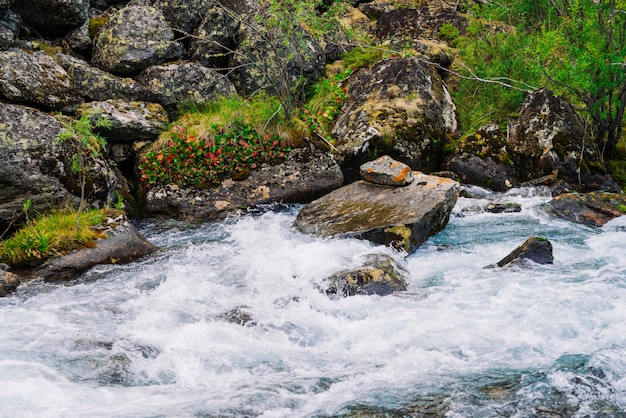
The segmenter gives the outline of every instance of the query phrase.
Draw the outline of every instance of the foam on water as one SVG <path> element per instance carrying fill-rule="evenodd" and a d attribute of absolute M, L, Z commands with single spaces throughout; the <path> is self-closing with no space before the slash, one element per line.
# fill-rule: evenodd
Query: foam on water
<path fill-rule="evenodd" d="M 581 417 L 601 411 L 619 414 L 626 411 L 626 263 L 623 258 L 626 221 L 617 219 L 598 230 L 555 219 L 542 208 L 549 196 L 529 189 L 502 195 L 481 191 L 483 199 L 460 198 L 447 228 L 410 256 L 359 240 L 323 239 L 299 233 L 291 227 L 299 207 L 232 218 L 224 222 L 190 229 L 180 224 L 143 226 L 142 231 L 164 249 L 151 258 L 125 266 L 101 266 L 93 269 L 74 284 L 63 286 L 33 282 L 0 302 L 0 416 L 318 416 L 432 413 L 441 416 L 530 416 L 542 412 Z M 324 277 L 359 265 L 371 253 L 387 253 L 409 272 L 407 292 L 389 296 L 357 296 L 333 301 L 324 294 Z M 547 237 L 554 245 L 555 265 L 487 269 L 532 235 Z M 515 201 L 523 206 L 520 213 L 486 214 L 479 207 L 493 200 Z"/>

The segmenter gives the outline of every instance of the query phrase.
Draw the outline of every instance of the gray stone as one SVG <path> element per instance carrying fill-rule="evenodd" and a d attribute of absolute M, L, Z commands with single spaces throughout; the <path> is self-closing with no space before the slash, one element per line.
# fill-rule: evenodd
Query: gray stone
<path fill-rule="evenodd" d="M 83 24 L 70 32 L 66 34 L 65 39 L 68 43 L 72 50 L 80 52 L 85 51 L 92 47 L 92 40 L 89 35 L 89 20 L 86 20 Z"/>
<path fill-rule="evenodd" d="M 15 0 L 11 8 L 22 16 L 27 24 L 32 27 L 42 36 L 59 36 L 83 24 L 87 18 L 89 6 L 89 0 Z"/>
<path fill-rule="evenodd" d="M 405 291 L 407 287 L 407 283 L 405 277 L 407 273 L 397 265 L 391 257 L 381 254 L 368 255 L 363 267 L 338 273 L 325 280 L 330 284 L 325 294 L 332 296 L 344 297 L 358 295 L 376 295 L 385 296 L 400 291 Z"/>
<path fill-rule="evenodd" d="M 240 27 L 240 23 L 232 14 L 221 7 L 213 7 L 208 10 L 204 19 L 196 32 L 189 49 L 192 60 L 208 67 L 223 68 L 227 67 L 229 58 L 236 48 L 236 36 Z"/>
<path fill-rule="evenodd" d="M 191 62 L 182 62 L 150 67 L 140 74 L 137 80 L 146 87 L 157 97 L 157 101 L 169 109 L 180 103 L 190 103 L 201 104 L 221 96 L 230 96 L 236 93 L 234 87 L 227 77 L 197 63 Z"/>
<path fill-rule="evenodd" d="M 152 4 L 161 10 L 164 16 L 169 23 L 172 29 L 188 34 L 193 34 L 203 19 L 209 7 L 216 2 L 212 0 L 156 0 Z"/>
<path fill-rule="evenodd" d="M 350 78 L 347 84 L 347 99 L 332 130 L 333 135 L 336 139 L 337 159 L 343 167 L 358 166 L 372 154 L 386 154 L 409 165 L 414 169 L 435 169 L 436 161 L 448 134 L 458 129 L 456 108 L 448 92 L 439 76 L 432 66 L 417 58 L 395 58 L 380 61 L 369 68 L 362 69 Z"/>
<path fill-rule="evenodd" d="M 168 122 L 167 112 L 159 104 L 133 101 L 129 102 L 118 100 L 109 100 L 102 102 L 90 102 L 82 105 L 78 110 L 79 115 L 82 114 L 93 115 L 93 119 L 103 118 L 108 120 L 111 124 L 110 129 L 102 129 L 97 131 L 110 142 L 131 142 L 153 140 L 164 130 Z"/>
<path fill-rule="evenodd" d="M 339 167 L 330 154 L 321 151 L 313 147 L 293 149 L 284 162 L 276 166 L 264 167 L 259 170 L 253 170 L 248 178 L 241 181 L 225 180 L 217 188 L 196 190 L 172 185 L 149 188 L 145 199 L 147 213 L 154 215 L 163 215 L 190 220 L 214 220 L 223 218 L 230 213 L 237 211 L 244 207 L 276 202 L 299 203 L 306 202 L 340 186 L 343 181 L 343 176 Z"/>
<path fill-rule="evenodd" d="M 118 74 L 136 73 L 150 66 L 160 64 L 166 61 L 176 59 L 182 56 L 183 50 L 182 44 L 174 41 L 174 34 L 161 12 L 157 8 L 145 6 L 127 6 L 110 16 L 108 20 L 102 27 L 94 40 L 92 64 L 106 71 Z"/>
<path fill-rule="evenodd" d="M 403 163 L 397 161 L 388 156 L 384 156 L 372 161 L 368 162 L 360 166 L 360 172 L 361 176 L 364 180 L 379 184 L 391 186 L 405 186 L 410 184 L 414 178 L 413 173 L 409 166 Z"/>
<path fill-rule="evenodd" d="M 111 228 L 103 231 L 107 238 L 97 240 L 95 247 L 77 250 L 69 254 L 47 261 L 36 269 L 35 273 L 46 282 L 56 282 L 72 280 L 95 265 L 104 264 L 115 264 L 128 263 L 134 260 L 151 254 L 158 250 L 156 246 L 147 241 L 124 216 Z"/>
<path fill-rule="evenodd" d="M 79 94 L 93 101 L 102 101 L 110 99 L 117 99 L 129 101 L 139 101 L 154 102 L 157 100 L 157 96 L 144 86 L 131 78 L 124 78 L 113 75 L 99 69 L 91 66 L 86 62 L 64 54 L 56 54 L 59 60 L 73 80 L 74 85 Z"/>
<path fill-rule="evenodd" d="M 554 258 L 552 252 L 552 244 L 547 239 L 538 237 L 531 237 L 505 257 L 497 263 L 498 268 L 511 265 L 518 265 L 524 262 L 525 260 L 529 260 L 539 264 L 553 264 Z"/>
<path fill-rule="evenodd" d="M 13 31 L 3 25 L 1 21 L 0 22 L 0 51 L 7 50 L 12 44 L 15 39 L 15 35 Z"/>
<path fill-rule="evenodd" d="M 428 237 L 437 233 L 445 227 L 459 195 L 460 185 L 456 182 L 446 178 L 437 177 L 415 172 L 415 178 L 411 185 L 404 187 L 395 187 L 379 185 L 361 180 L 350 184 L 334 191 L 307 205 L 302 209 L 295 222 L 295 226 L 299 231 L 329 237 L 352 237 L 369 240 L 378 244 L 391 245 L 398 249 L 402 249 L 410 253 L 416 250 Z"/>
<path fill-rule="evenodd" d="M 55 62 L 53 58 L 43 52 L 37 52 L 29 53 L 22 50 L 0 51 L 0 95 L 6 99 L 15 102 L 50 109 L 58 110 L 70 105 L 74 105 L 82 101 L 73 88 L 70 77 L 64 69 Z"/>
<path fill-rule="evenodd" d="M 5 297 L 14 292 L 20 284 L 21 282 L 17 274 L 12 273 L 4 270 L 0 270 L 0 297 Z"/>

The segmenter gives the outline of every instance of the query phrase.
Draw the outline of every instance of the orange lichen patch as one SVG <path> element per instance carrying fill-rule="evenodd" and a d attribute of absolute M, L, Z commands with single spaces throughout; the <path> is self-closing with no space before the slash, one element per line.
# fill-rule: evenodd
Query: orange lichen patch
<path fill-rule="evenodd" d="M 375 171 L 374 170 L 372 167 L 368 167 L 367 170 L 370 174 L 371 173 Z"/>
<path fill-rule="evenodd" d="M 394 182 L 398 184 L 402 184 L 402 183 L 406 182 L 407 177 L 411 171 L 410 167 L 406 166 L 404 167 L 403 167 L 398 175 L 394 177 Z"/>

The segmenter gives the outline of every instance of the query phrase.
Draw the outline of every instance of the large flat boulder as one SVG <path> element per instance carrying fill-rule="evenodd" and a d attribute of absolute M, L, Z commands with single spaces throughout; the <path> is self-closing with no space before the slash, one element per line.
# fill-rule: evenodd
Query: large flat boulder
<path fill-rule="evenodd" d="M 617 217 L 624 215 L 626 211 L 626 195 L 615 193 L 591 192 L 586 194 L 570 193 L 561 194 L 548 202 L 548 207 L 557 217 L 570 221 L 590 226 L 600 227 L 609 221 Z"/>
<path fill-rule="evenodd" d="M 447 223 L 452 209 L 459 195 L 460 185 L 451 179 L 427 175 L 420 172 L 414 172 L 414 180 L 410 185 L 403 187 L 388 186 L 360 180 L 336 190 L 305 206 L 296 219 L 295 227 L 302 232 L 315 234 L 328 237 L 352 237 L 366 239 L 379 244 L 390 245 L 408 252 L 413 252 L 429 237 L 443 229 Z"/>

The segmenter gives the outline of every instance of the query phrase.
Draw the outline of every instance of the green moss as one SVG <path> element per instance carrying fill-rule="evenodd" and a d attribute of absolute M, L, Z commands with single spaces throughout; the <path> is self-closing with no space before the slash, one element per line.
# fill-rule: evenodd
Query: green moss
<path fill-rule="evenodd" d="M 90 39 L 94 39 L 104 24 L 108 21 L 108 17 L 95 17 L 89 20 L 89 25 L 88 30 Z"/>
<path fill-rule="evenodd" d="M 621 204 L 617 206 L 617 209 L 622 213 L 626 213 L 626 205 L 622 204 Z"/>

